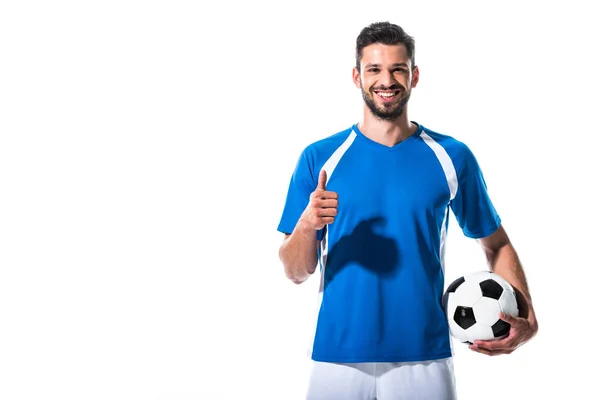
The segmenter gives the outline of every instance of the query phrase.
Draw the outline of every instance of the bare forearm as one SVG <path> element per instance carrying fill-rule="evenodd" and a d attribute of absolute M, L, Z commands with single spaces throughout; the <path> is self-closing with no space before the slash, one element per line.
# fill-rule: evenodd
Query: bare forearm
<path fill-rule="evenodd" d="M 488 260 L 492 271 L 498 274 L 508 282 L 516 289 L 518 302 L 520 310 L 520 316 L 527 318 L 532 324 L 537 324 L 533 307 L 532 300 L 527 281 L 523 268 L 516 251 L 511 243 L 507 243 L 501 247 L 494 253 L 488 254 Z"/>
<path fill-rule="evenodd" d="M 296 227 L 290 236 L 287 237 L 282 244 L 279 251 L 279 256 L 284 266 L 286 276 L 295 283 L 302 283 L 315 271 L 317 264 L 317 246 L 316 231 L 304 225 L 301 220 Z"/>

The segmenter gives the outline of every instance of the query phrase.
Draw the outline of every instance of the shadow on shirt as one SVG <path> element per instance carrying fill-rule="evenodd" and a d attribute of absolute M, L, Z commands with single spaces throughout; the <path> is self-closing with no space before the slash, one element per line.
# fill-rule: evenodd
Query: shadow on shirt
<path fill-rule="evenodd" d="M 342 237 L 333 247 L 329 252 L 327 258 L 325 272 L 325 285 L 331 282 L 338 273 L 346 266 L 351 263 L 359 264 L 365 268 L 377 274 L 385 275 L 394 272 L 399 260 L 399 250 L 394 240 L 379 234 L 375 231 L 375 227 L 384 225 L 386 221 L 383 217 L 376 217 L 360 222 L 350 234 Z"/>

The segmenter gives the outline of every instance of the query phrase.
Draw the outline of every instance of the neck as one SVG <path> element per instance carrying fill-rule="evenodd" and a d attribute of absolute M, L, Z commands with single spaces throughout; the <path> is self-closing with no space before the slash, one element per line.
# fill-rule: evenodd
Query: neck
<path fill-rule="evenodd" d="M 399 117 L 394 120 L 380 120 L 373 115 L 366 105 L 363 116 L 363 120 L 357 126 L 365 136 L 374 141 L 389 147 L 396 145 L 410 136 L 416 131 L 417 126 L 409 121 L 407 114 L 407 107 L 405 107 L 403 112 Z"/>

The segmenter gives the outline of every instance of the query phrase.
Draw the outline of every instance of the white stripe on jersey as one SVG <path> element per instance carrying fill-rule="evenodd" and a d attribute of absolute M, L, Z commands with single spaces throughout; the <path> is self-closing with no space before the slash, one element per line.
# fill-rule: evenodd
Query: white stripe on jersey
<path fill-rule="evenodd" d="M 456 195 L 458 187 L 458 181 L 456 171 L 450 157 L 444 148 L 432 138 L 423 131 L 420 135 L 424 141 L 433 151 L 441 165 L 447 180 L 450 192 L 450 196 L 448 204 L 446 208 L 444 217 L 440 233 L 440 260 L 442 271 L 445 277 L 445 254 L 448 220 L 450 209 L 449 203 Z M 450 345 L 453 352 L 453 342 L 451 337 Z"/>
<path fill-rule="evenodd" d="M 450 192 L 450 201 L 454 198 L 457 192 L 458 186 L 458 182 L 456 172 L 454 166 L 450 157 L 444 148 L 428 135 L 424 130 L 420 135 L 424 141 L 434 152 L 443 169 L 445 175 L 447 180 Z"/>

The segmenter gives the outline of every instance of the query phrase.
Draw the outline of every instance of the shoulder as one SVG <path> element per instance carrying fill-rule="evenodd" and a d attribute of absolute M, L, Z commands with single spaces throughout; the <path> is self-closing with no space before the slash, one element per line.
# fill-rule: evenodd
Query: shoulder
<path fill-rule="evenodd" d="M 455 165 L 459 170 L 464 163 L 475 159 L 473 152 L 467 144 L 456 137 L 452 135 L 441 133 L 425 127 L 422 127 L 421 137 L 425 140 L 430 140 L 436 143 L 446 152 Z"/>
<path fill-rule="evenodd" d="M 304 147 L 302 151 L 302 157 L 306 159 L 311 164 L 316 165 L 323 164 L 339 147 L 343 145 L 346 141 L 353 133 L 353 126 L 352 126 L 340 131 L 329 135 L 319 140 L 313 142 Z"/>
<path fill-rule="evenodd" d="M 462 141 L 451 135 L 438 132 L 426 127 L 422 126 L 422 131 L 421 136 L 429 137 L 432 140 L 441 146 L 446 150 L 450 150 L 454 152 L 461 152 L 470 151 L 467 145 Z"/>

